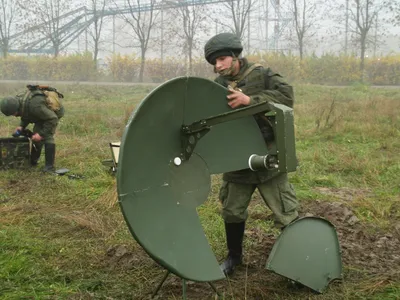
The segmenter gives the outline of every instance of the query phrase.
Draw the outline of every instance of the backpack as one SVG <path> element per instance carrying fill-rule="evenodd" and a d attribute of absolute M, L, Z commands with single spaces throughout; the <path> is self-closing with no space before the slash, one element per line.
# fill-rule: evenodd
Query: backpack
<path fill-rule="evenodd" d="M 49 86 L 43 85 L 27 85 L 28 91 L 26 94 L 25 99 L 29 98 L 34 95 L 39 93 L 45 95 L 45 97 L 47 105 L 52 111 L 57 112 L 61 110 L 62 109 L 62 105 L 60 99 L 64 98 L 64 95 L 57 91 L 57 89 Z"/>

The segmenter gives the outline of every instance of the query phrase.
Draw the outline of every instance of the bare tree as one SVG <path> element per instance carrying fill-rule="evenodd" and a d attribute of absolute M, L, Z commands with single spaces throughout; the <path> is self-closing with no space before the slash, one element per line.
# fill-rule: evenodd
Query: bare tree
<path fill-rule="evenodd" d="M 362 76 L 361 80 L 364 80 L 365 60 L 368 48 L 375 45 L 379 42 L 377 37 L 385 35 L 384 18 L 378 18 L 379 14 L 384 11 L 384 3 L 379 0 L 346 0 L 346 2 L 340 1 L 336 1 L 336 9 L 331 13 L 335 14 L 334 19 L 337 25 L 334 24 L 333 27 L 340 30 L 345 23 L 345 51 L 346 53 L 348 44 L 353 46 L 354 51 L 359 53 L 360 61 L 360 69 Z"/>
<path fill-rule="evenodd" d="M 14 0 L 0 0 L 1 5 L 0 8 L 0 46 L 3 57 L 7 57 L 11 41 L 10 39 L 12 31 L 17 28 L 17 24 L 19 20 L 17 19 L 19 8 Z"/>
<path fill-rule="evenodd" d="M 229 24 L 221 20 L 221 25 L 227 27 L 240 38 L 243 39 L 245 32 L 249 25 L 248 22 L 250 12 L 254 9 L 256 4 L 256 0 L 228 0 L 224 5 L 229 11 L 230 17 L 228 22 L 234 22 Z"/>
<path fill-rule="evenodd" d="M 352 25 L 350 25 L 350 30 L 352 30 L 355 35 L 360 48 L 360 71 L 363 73 L 365 65 L 365 58 L 366 50 L 369 44 L 374 42 L 373 38 L 368 35 L 370 31 L 377 21 L 379 12 L 382 11 L 383 7 L 382 3 L 376 4 L 379 0 L 354 0 L 354 4 L 350 6 L 349 11 L 349 17 L 351 22 L 352 20 Z"/>
<path fill-rule="evenodd" d="M 391 1 L 389 0 L 384 2 L 384 7 L 385 5 L 386 9 L 391 15 L 389 18 L 389 22 L 395 26 L 400 26 L 400 2 L 396 1 Z"/>
<path fill-rule="evenodd" d="M 288 8 L 293 18 L 293 25 L 292 29 L 294 32 L 295 38 L 290 35 L 289 39 L 299 51 L 300 58 L 302 61 L 304 54 L 306 45 L 308 40 L 310 40 L 316 33 L 316 28 L 318 25 L 318 21 L 317 6 L 323 3 L 314 2 L 306 0 L 291 0 Z"/>
<path fill-rule="evenodd" d="M 205 22 L 207 18 L 205 5 L 201 4 L 195 4 L 193 0 L 191 1 L 184 1 L 180 0 L 176 5 L 176 7 L 171 12 L 175 25 L 173 31 L 178 40 L 183 40 L 183 52 L 187 58 L 185 61 L 186 66 L 187 74 L 188 75 L 192 74 L 193 68 L 193 54 L 194 50 L 198 48 L 199 42 L 198 36 L 200 31 L 203 33 L 207 33 L 208 30 Z M 179 23 L 175 22 L 178 21 Z"/>
<path fill-rule="evenodd" d="M 126 22 L 133 31 L 135 37 L 139 40 L 139 45 L 135 44 L 131 46 L 135 47 L 139 47 L 141 55 L 141 62 L 139 74 L 139 82 L 143 82 L 143 78 L 145 63 L 146 56 L 153 27 L 154 27 L 157 16 L 155 10 L 156 0 L 150 0 L 143 5 L 140 0 L 125 0 L 124 3 L 126 6 L 127 14 L 123 13 L 120 14 L 121 18 Z"/>
<path fill-rule="evenodd" d="M 91 36 L 93 43 L 93 58 L 95 65 L 96 69 L 97 67 L 97 61 L 99 50 L 101 34 L 102 33 L 104 17 L 105 7 L 107 3 L 107 0 L 90 0 L 91 2 L 91 7 L 93 15 L 93 17 L 92 30 L 89 31 L 89 35 Z"/>
<path fill-rule="evenodd" d="M 61 46 L 63 41 L 63 24 L 65 17 L 73 13 L 72 9 L 73 9 L 71 1 L 53 0 L 35 0 L 31 1 L 27 1 L 19 2 L 20 5 L 28 14 L 29 23 L 33 25 L 46 39 L 49 39 L 52 45 L 54 57 L 58 56 L 61 50 Z"/>

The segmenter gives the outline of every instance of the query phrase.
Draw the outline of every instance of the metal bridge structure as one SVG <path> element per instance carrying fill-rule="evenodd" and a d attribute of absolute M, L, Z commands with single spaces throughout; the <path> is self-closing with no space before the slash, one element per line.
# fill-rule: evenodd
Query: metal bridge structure
<path fill-rule="evenodd" d="M 266 51 L 280 51 L 284 49 L 287 45 L 281 44 L 282 38 L 287 27 L 293 19 L 292 13 L 283 9 L 281 3 L 284 0 L 263 0 L 260 11 L 252 17 L 253 21 L 251 22 L 258 22 L 257 30 L 253 34 L 253 39 L 258 42 L 259 48 Z"/>
<path fill-rule="evenodd" d="M 10 36 L 10 44 L 17 45 L 7 51 L 10 53 L 43 54 L 54 54 L 55 50 L 52 44 L 50 37 L 43 34 L 43 28 L 50 25 L 57 20 L 61 24 L 56 33 L 59 40 L 59 51 L 65 50 L 72 42 L 79 38 L 80 35 L 85 33 L 88 29 L 97 19 L 102 18 L 132 13 L 143 12 L 154 10 L 164 10 L 184 6 L 205 5 L 226 2 L 226 0 L 179 0 L 177 1 L 163 1 L 155 4 L 145 3 L 135 6 L 116 8 L 107 8 L 103 10 L 91 10 L 84 6 L 71 11 L 62 15 L 55 19 L 38 24 Z M 29 34 L 29 42 L 21 42 L 26 39 Z"/>
<path fill-rule="evenodd" d="M 270 2 L 274 10 L 275 14 L 274 18 L 268 18 L 268 21 L 274 22 L 274 29 L 273 33 L 272 38 L 267 37 L 266 39 L 269 47 L 269 49 L 279 50 L 280 48 L 279 40 L 283 33 L 285 29 L 292 19 L 289 12 L 282 12 L 281 9 L 280 4 L 280 0 L 270 0 Z M 268 3 L 268 1 L 265 2 Z"/>

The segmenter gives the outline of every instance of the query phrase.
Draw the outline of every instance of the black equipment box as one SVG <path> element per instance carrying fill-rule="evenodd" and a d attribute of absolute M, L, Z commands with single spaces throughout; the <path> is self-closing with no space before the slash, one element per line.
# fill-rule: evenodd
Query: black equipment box
<path fill-rule="evenodd" d="M 11 169 L 24 169 L 30 167 L 30 160 L 32 143 L 30 139 L 25 137 L 13 137 L 9 138 L 0 138 L 0 170 Z"/>

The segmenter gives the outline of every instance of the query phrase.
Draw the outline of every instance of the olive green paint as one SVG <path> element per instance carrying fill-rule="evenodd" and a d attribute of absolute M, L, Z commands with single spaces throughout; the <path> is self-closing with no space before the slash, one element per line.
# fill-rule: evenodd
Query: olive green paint
<path fill-rule="evenodd" d="M 125 219 L 133 236 L 149 255 L 158 263 L 172 273 L 184 279 L 196 281 L 212 281 L 225 278 L 209 245 L 198 217 L 196 208 L 206 201 L 210 191 L 210 175 L 248 168 L 249 157 L 253 154 L 268 155 L 268 149 L 253 115 L 243 115 L 239 118 L 232 118 L 225 122 L 217 122 L 211 126 L 199 137 L 187 137 L 184 129 L 188 126 L 214 116 L 224 115 L 233 111 L 227 103 L 228 92 L 226 88 L 210 80 L 194 77 L 179 77 L 165 83 L 154 90 L 144 99 L 132 114 L 125 129 L 121 142 L 117 173 L 117 187 L 120 206 Z M 188 144 L 193 148 L 187 159 L 182 155 Z M 294 140 L 291 144 L 284 142 L 284 146 L 294 145 Z"/>
<path fill-rule="evenodd" d="M 294 222 L 288 225 L 277 239 L 267 261 L 266 268 L 276 273 L 307 286 L 317 292 L 322 293 L 326 288 L 330 282 L 336 279 L 342 279 L 342 267 L 340 246 L 335 228 L 330 222 L 324 219 L 316 217 L 305 217 Z"/>

